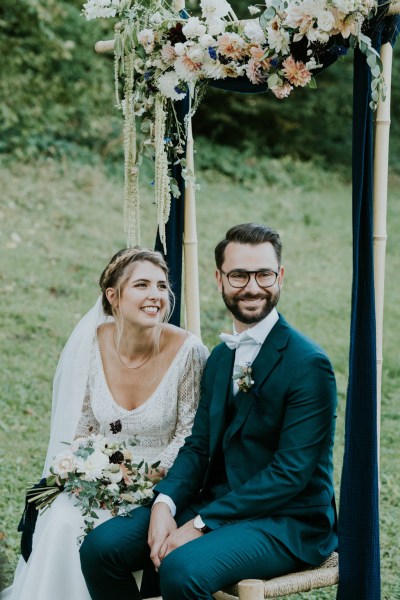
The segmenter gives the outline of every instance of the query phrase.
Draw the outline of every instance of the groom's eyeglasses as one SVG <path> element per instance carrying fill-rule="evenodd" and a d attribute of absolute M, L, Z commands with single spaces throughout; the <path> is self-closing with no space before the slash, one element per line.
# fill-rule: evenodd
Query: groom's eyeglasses
<path fill-rule="evenodd" d="M 245 288 L 248 284 L 252 274 L 260 288 L 267 288 L 273 286 L 277 279 L 279 273 L 272 270 L 247 271 L 245 270 L 233 270 L 227 273 L 220 269 L 221 273 L 226 276 L 230 285 L 235 288 Z"/>

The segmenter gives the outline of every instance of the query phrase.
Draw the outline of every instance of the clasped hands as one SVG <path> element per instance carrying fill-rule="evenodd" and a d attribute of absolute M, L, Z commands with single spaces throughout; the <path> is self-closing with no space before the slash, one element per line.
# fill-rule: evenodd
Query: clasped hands
<path fill-rule="evenodd" d="M 167 504 L 160 502 L 153 506 L 149 527 L 147 542 L 150 548 L 150 557 L 157 571 L 163 559 L 173 550 L 205 534 L 198 530 L 193 527 L 193 519 L 178 528 L 176 523 Z"/>

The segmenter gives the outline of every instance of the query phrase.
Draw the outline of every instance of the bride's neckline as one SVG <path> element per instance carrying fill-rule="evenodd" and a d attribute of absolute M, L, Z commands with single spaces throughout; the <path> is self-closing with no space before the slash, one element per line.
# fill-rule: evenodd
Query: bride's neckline
<path fill-rule="evenodd" d="M 98 330 L 97 328 L 95 338 L 95 344 L 97 356 L 99 362 L 102 378 L 108 393 L 113 403 L 117 408 L 125 413 L 132 414 L 136 412 L 141 412 L 151 401 L 154 397 L 168 375 L 188 342 L 192 337 L 189 333 L 179 348 L 166 371 L 157 386 L 148 398 L 138 406 L 132 409 L 128 409 L 119 404 L 115 399 L 111 391 L 105 374 L 98 336 Z"/>

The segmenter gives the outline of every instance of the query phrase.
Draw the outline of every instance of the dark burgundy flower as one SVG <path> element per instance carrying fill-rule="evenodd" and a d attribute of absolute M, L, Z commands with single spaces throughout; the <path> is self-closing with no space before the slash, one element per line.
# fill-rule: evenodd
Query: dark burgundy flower
<path fill-rule="evenodd" d="M 113 434 L 116 434 L 122 430 L 122 424 L 120 420 L 118 419 L 117 421 L 110 423 L 110 429 Z"/>
<path fill-rule="evenodd" d="M 179 42 L 184 43 L 187 39 L 185 35 L 183 34 L 182 30 L 183 24 L 179 22 L 178 22 L 175 26 L 170 29 L 167 37 L 173 46 L 174 45 Z"/>
<path fill-rule="evenodd" d="M 124 460 L 124 456 L 122 452 L 118 450 L 111 455 L 109 459 L 110 463 L 115 464 L 121 464 Z"/>

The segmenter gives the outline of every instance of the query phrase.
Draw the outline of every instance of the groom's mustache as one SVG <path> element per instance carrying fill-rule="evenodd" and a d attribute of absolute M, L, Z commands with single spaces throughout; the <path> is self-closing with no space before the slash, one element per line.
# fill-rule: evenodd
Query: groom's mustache
<path fill-rule="evenodd" d="M 260 300 L 266 299 L 270 297 L 270 293 L 267 292 L 263 294 L 255 294 L 247 293 L 239 295 L 235 297 L 235 301 L 242 300 L 255 300 L 262 299 Z"/>

